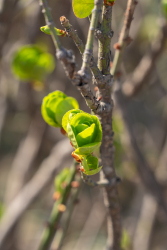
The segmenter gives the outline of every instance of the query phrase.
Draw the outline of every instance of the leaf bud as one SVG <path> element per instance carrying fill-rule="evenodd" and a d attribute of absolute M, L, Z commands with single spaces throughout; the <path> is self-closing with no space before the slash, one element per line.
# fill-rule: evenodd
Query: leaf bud
<path fill-rule="evenodd" d="M 63 92 L 59 91 L 55 91 L 45 96 L 47 97 L 44 97 L 41 108 L 42 115 L 44 120 L 50 125 L 54 127 L 62 127 L 62 118 L 66 112 L 75 108 L 77 108 L 79 107 L 78 103 L 75 98 L 71 97 L 67 97 Z"/>

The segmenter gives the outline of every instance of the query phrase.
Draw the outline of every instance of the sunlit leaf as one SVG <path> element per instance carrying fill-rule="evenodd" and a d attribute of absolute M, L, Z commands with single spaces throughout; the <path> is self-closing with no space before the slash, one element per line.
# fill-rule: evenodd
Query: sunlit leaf
<path fill-rule="evenodd" d="M 75 98 L 71 97 L 67 97 L 63 92 L 59 91 L 55 91 L 51 93 L 48 96 L 44 97 L 43 102 L 41 108 L 42 115 L 44 120 L 50 125 L 56 127 L 62 127 L 62 119 L 65 113 L 70 110 L 75 108 L 79 108 L 78 102 L 77 102 Z"/>
<path fill-rule="evenodd" d="M 75 15 L 79 18 L 84 18 L 90 15 L 94 7 L 94 0 L 73 0 L 73 10 Z"/>
<path fill-rule="evenodd" d="M 44 26 L 43 26 L 39 29 L 46 34 L 51 35 L 50 28 L 49 29 L 48 25 Z M 66 36 L 66 32 L 65 31 L 60 29 L 54 28 L 58 36 L 62 36 L 62 37 Z"/>
<path fill-rule="evenodd" d="M 19 79 L 24 80 L 34 80 L 41 81 L 45 79 L 45 77 L 53 71 L 55 67 L 55 64 L 54 59 L 52 55 L 48 53 L 44 53 L 41 49 L 34 45 L 28 45 L 22 47 L 14 54 L 11 66 L 13 72 Z"/>

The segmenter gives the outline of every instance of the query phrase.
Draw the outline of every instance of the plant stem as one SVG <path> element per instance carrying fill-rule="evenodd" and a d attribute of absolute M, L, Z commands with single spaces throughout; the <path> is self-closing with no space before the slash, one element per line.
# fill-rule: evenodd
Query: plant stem
<path fill-rule="evenodd" d="M 102 34 L 103 34 L 101 39 L 99 41 L 99 47 L 98 62 L 98 66 L 103 75 L 104 73 L 105 75 L 110 73 L 110 61 L 111 57 L 110 46 L 111 40 L 113 33 L 111 29 L 112 8 L 111 6 L 105 6 L 104 4 L 103 8 L 102 19 L 101 30 Z"/>
<path fill-rule="evenodd" d="M 92 11 L 92 15 L 89 30 L 87 40 L 86 47 L 84 53 L 82 66 L 81 70 L 87 70 L 88 66 L 89 68 L 90 61 L 92 57 L 93 53 L 93 45 L 95 33 L 95 29 L 96 29 L 99 18 L 99 15 L 101 11 L 102 2 L 104 2 L 101 0 L 95 0 L 95 5 L 93 10 Z"/>
<path fill-rule="evenodd" d="M 56 249 L 59 250 L 61 249 L 63 242 L 67 232 L 70 221 L 73 211 L 77 198 L 82 188 L 82 181 L 80 177 L 80 175 L 76 175 L 76 179 L 74 180 L 78 181 L 79 185 L 80 186 L 76 188 L 72 188 L 68 206 L 67 205 L 67 210 L 65 212 L 64 217 L 63 215 L 62 230 L 59 232 L 57 232 L 59 240 L 56 246 Z"/>
<path fill-rule="evenodd" d="M 137 2 L 136 0 L 128 0 L 127 7 L 125 15 L 124 25 L 123 26 L 120 35 L 119 40 L 116 47 L 117 47 L 116 50 L 112 66 L 111 71 L 111 73 L 114 77 L 117 72 L 117 70 L 120 64 L 122 57 L 122 56 L 127 45 L 131 40 L 131 39 L 129 36 L 129 32 L 131 23 L 133 19 L 133 16 L 134 12 Z"/>
<path fill-rule="evenodd" d="M 110 74 L 110 46 L 111 38 L 113 33 L 111 29 L 112 6 L 105 6 L 104 4 L 103 9 L 101 29 L 102 33 L 99 42 L 99 53 L 98 62 L 99 68 L 104 76 L 105 80 L 103 86 L 99 86 L 99 89 L 97 93 L 99 97 L 100 96 L 102 101 L 109 104 L 111 108 L 108 112 L 107 110 L 98 115 L 102 126 L 103 135 L 102 142 L 100 150 L 104 174 L 101 174 L 101 181 L 104 179 L 108 179 L 109 183 L 113 178 L 117 178 L 116 177 L 114 165 L 114 153 L 113 136 L 114 134 L 112 126 L 112 118 L 113 102 L 111 98 L 111 88 L 113 81 L 112 77 Z M 120 250 L 121 238 L 122 231 L 121 222 L 120 207 L 118 197 L 117 185 L 116 184 L 112 186 L 108 186 L 103 189 L 105 207 L 106 205 L 108 212 L 107 220 L 108 226 L 108 238 L 107 243 L 106 250 Z"/>
<path fill-rule="evenodd" d="M 58 37 L 55 29 L 53 28 L 55 27 L 50 11 L 47 0 L 41 0 L 41 2 L 40 2 L 43 7 L 42 13 L 43 12 L 44 14 L 46 23 L 49 27 L 51 32 L 52 39 L 56 49 L 59 50 L 61 50 L 62 47 L 60 41 Z"/>
<path fill-rule="evenodd" d="M 50 249 L 51 244 L 54 238 L 55 234 L 57 230 L 58 224 L 60 220 L 62 213 L 62 212 L 59 208 L 60 205 L 62 204 L 66 204 L 68 197 L 68 195 L 71 190 L 71 183 L 74 179 L 76 173 L 76 169 L 75 165 L 73 165 L 71 170 L 70 173 L 67 186 L 64 190 L 63 194 L 61 194 L 61 196 L 55 203 L 53 207 L 49 221 L 47 226 L 43 233 L 40 245 L 38 249 L 39 250 L 46 250 Z"/>
<path fill-rule="evenodd" d="M 65 30 L 68 35 L 68 36 L 72 38 L 74 42 L 81 54 L 85 53 L 84 52 L 85 46 L 82 41 L 79 37 L 76 31 L 71 24 L 70 24 L 68 19 L 64 16 L 63 15 L 60 19 L 61 24 L 65 29 Z M 97 66 L 97 65 L 93 56 L 92 57 L 89 66 L 92 72 L 92 73 L 96 80 L 96 84 L 97 86 L 102 83 L 103 79 L 103 76 L 101 72 Z"/>

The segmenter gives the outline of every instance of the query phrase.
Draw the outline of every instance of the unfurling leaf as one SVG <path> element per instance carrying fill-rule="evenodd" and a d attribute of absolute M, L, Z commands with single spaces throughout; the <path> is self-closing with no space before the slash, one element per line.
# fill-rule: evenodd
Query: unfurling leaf
<path fill-rule="evenodd" d="M 78 102 L 77 102 L 75 98 L 71 97 L 67 97 L 63 92 L 59 91 L 55 91 L 51 93 L 47 95 L 49 96 L 44 97 L 41 109 L 42 115 L 44 120 L 50 125 L 56 127 L 62 127 L 62 118 L 66 112 L 75 108 L 79 108 Z"/>
<path fill-rule="evenodd" d="M 46 34 L 51 35 L 50 28 L 49 29 L 48 25 L 44 26 L 43 26 L 39 29 Z M 58 36 L 65 37 L 66 36 L 66 32 L 65 31 L 60 29 L 54 28 Z"/>
<path fill-rule="evenodd" d="M 100 170 L 98 160 L 97 158 L 91 155 L 91 154 L 95 150 L 100 147 L 102 138 L 102 130 L 101 125 L 98 118 L 94 115 L 91 115 L 82 111 L 83 110 L 76 109 L 72 110 L 71 110 L 64 115 L 62 121 L 62 125 L 64 129 L 67 133 L 72 145 L 75 149 L 75 150 L 72 154 L 72 156 L 78 161 L 76 162 L 81 162 L 82 165 L 84 169 L 85 173 L 91 175 L 99 172 Z"/>
<path fill-rule="evenodd" d="M 100 167 L 99 168 L 98 158 L 93 156 L 91 154 L 87 156 L 83 159 L 82 164 L 83 167 L 85 171 L 85 174 L 89 175 L 93 175 L 97 173 L 101 170 L 102 166 Z"/>

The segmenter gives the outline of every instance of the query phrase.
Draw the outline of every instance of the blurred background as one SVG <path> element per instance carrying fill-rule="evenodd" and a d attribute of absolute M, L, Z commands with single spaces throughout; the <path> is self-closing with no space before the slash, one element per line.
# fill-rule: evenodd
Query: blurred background
<path fill-rule="evenodd" d="M 48 126 L 43 120 L 41 114 L 41 105 L 43 97 L 50 92 L 57 90 L 63 91 L 66 95 L 75 97 L 79 103 L 81 109 L 90 112 L 80 94 L 66 76 L 60 62 L 56 60 L 54 47 L 51 37 L 41 32 L 40 27 L 46 25 L 38 0 L 0 0 L 0 7 L 0 220 L 10 210 L 10 215 L 6 221 L 4 229 L 10 228 L 10 223 L 14 223 L 12 229 L 7 233 L 7 237 L 1 250 L 21 250 L 36 249 L 39 244 L 42 232 L 48 220 L 53 204 L 52 196 L 54 192 L 54 186 L 53 181 L 56 174 L 65 167 L 70 167 L 73 161 L 71 154 L 72 150 L 64 136 L 60 133 L 60 129 Z M 154 183 L 150 187 L 148 175 L 143 181 L 141 172 L 144 165 L 135 156 L 132 140 L 122 117 L 122 112 L 119 106 L 115 104 L 113 123 L 115 135 L 115 164 L 117 175 L 123 180 L 119 186 L 119 196 L 122 213 L 123 236 L 122 243 L 123 249 L 165 250 L 167 245 L 167 215 L 157 201 L 152 190 L 156 190 Z M 167 202 L 166 183 L 167 179 L 167 42 L 155 63 L 143 89 L 135 97 L 128 100 L 127 111 L 131 120 L 131 126 L 135 135 L 135 141 L 149 170 L 154 174 L 156 183 L 160 184 L 162 198 Z M 83 184 L 63 243 L 62 250 L 78 249 L 83 250 L 103 249 L 107 240 L 106 212 L 103 203 L 102 191 L 97 188 L 91 188 Z M 152 42 L 157 39 L 159 33 L 162 14 L 160 1 L 140 0 L 136 8 L 130 32 L 133 41 L 126 49 L 121 67 L 121 82 L 125 81 L 129 75 L 133 73 L 140 61 L 150 50 Z M 53 70 L 49 72 L 41 79 L 21 79 L 16 75 L 13 64 L 16 52 L 26 45 L 37 45 L 45 53 L 50 53 L 54 58 L 51 66 Z M 57 28 L 62 29 L 59 19 L 62 14 L 68 18 L 81 39 L 85 44 L 89 25 L 89 18 L 81 19 L 76 18 L 72 9 L 72 0 L 53 1 L 49 0 L 49 4 Z M 116 0 L 113 10 L 112 27 L 114 31 L 114 36 L 111 44 L 112 60 L 115 52 L 113 46 L 118 40 L 124 18 L 127 1 Z M 65 48 L 73 50 L 79 70 L 83 58 L 70 37 L 60 37 L 61 43 Z M 94 56 L 97 60 L 98 43 L 96 39 L 94 49 Z M 56 250 L 56 239 L 52 248 Z M 29 190 L 34 198 L 30 198 Z M 40 179 L 45 185 L 40 185 Z M 93 178 L 98 179 L 98 174 Z M 22 211 L 18 214 L 20 207 Z"/>

